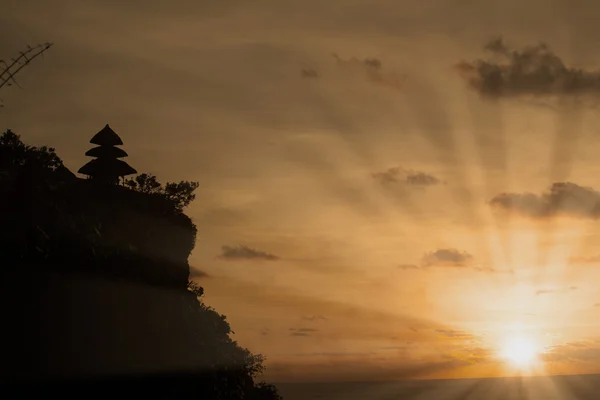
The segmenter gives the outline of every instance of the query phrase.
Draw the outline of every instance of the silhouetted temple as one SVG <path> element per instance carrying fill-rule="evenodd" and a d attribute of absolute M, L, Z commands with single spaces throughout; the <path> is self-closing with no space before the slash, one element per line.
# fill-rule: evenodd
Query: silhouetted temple
<path fill-rule="evenodd" d="M 104 183 L 115 184 L 119 184 L 119 179 L 125 176 L 138 173 L 137 171 L 124 161 L 119 159 L 129 156 L 124 150 L 116 146 L 124 145 L 121 139 L 107 124 L 104 128 L 97 133 L 89 142 L 98 146 L 91 149 L 86 152 L 86 156 L 95 157 L 77 171 L 81 174 L 86 175 L 91 179 L 97 180 Z"/>

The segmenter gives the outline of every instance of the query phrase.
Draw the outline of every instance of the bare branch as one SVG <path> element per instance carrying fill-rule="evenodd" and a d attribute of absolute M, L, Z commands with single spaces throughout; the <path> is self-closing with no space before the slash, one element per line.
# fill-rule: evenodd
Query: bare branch
<path fill-rule="evenodd" d="M 10 86 L 14 85 L 22 89 L 23 89 L 16 80 L 15 77 L 17 73 L 37 57 L 41 55 L 43 57 L 45 52 L 54 44 L 52 43 L 45 43 L 32 47 L 27 44 L 27 50 L 19 52 L 19 56 L 16 58 L 11 58 L 10 63 L 0 58 L 0 89 L 5 86 Z M 0 108 L 4 108 L 3 100 L 4 99 L 0 98 Z"/>
<path fill-rule="evenodd" d="M 20 52 L 18 57 L 13 59 L 8 63 L 2 60 L 0 63 L 4 68 L 0 72 L 0 89 L 6 85 L 10 86 L 12 84 L 19 86 L 15 79 L 15 75 L 23 68 L 36 58 L 41 55 L 51 47 L 54 43 L 45 43 L 35 47 L 27 46 L 27 50 Z"/>

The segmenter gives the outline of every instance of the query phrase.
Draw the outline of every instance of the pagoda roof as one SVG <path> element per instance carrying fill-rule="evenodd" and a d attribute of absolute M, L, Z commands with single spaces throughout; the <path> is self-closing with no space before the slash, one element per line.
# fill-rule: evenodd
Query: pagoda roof
<path fill-rule="evenodd" d="M 119 177 L 138 173 L 137 171 L 124 161 L 112 158 L 104 159 L 98 158 L 90 161 L 79 169 L 78 173 L 90 176 L 112 176 Z"/>
<path fill-rule="evenodd" d="M 93 148 L 89 150 L 85 153 L 86 156 L 102 158 L 121 158 L 129 156 L 124 150 L 118 147 L 110 146 L 99 146 Z"/>
<path fill-rule="evenodd" d="M 93 137 L 90 141 L 90 143 L 99 145 L 110 146 L 124 145 L 121 139 L 112 129 L 107 123 L 106 126 L 102 129 L 95 135 Z"/>

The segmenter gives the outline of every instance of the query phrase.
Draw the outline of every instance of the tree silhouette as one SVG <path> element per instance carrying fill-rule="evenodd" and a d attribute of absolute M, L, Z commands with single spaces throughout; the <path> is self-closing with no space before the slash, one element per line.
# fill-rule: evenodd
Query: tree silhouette
<path fill-rule="evenodd" d="M 133 178 L 125 180 L 125 185 L 131 189 L 146 194 L 157 194 L 167 199 L 172 202 L 176 210 L 180 212 L 192 202 L 195 198 L 195 191 L 199 186 L 199 182 L 183 181 L 178 183 L 168 182 L 164 187 L 153 174 L 143 173 Z"/>
<path fill-rule="evenodd" d="M 0 135 L 0 169 L 6 174 L 10 168 L 23 167 L 38 168 L 40 171 L 45 169 L 51 171 L 63 166 L 62 160 L 57 155 L 54 148 L 45 146 L 37 147 L 25 145 L 21 140 L 20 136 L 8 129 Z"/>

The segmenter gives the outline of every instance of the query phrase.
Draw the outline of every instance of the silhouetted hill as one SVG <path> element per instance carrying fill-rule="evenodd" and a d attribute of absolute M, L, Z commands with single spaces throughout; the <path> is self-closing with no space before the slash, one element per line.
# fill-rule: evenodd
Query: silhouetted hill
<path fill-rule="evenodd" d="M 255 379 L 262 369 L 262 357 L 253 355 L 230 338 L 230 328 L 224 317 L 199 301 L 202 289 L 188 290 L 188 258 L 196 240 L 196 227 L 175 202 L 160 193 L 144 193 L 121 186 L 80 179 L 69 171 L 51 148 L 25 146 L 11 131 L 0 136 L 0 309 L 3 319 L 0 381 L 4 384 L 24 383 L 20 390 L 57 391 L 59 395 L 82 395 L 74 381 L 83 382 L 81 390 L 108 393 L 125 378 L 128 388 L 147 398 L 279 399 L 273 386 L 256 384 Z"/>

